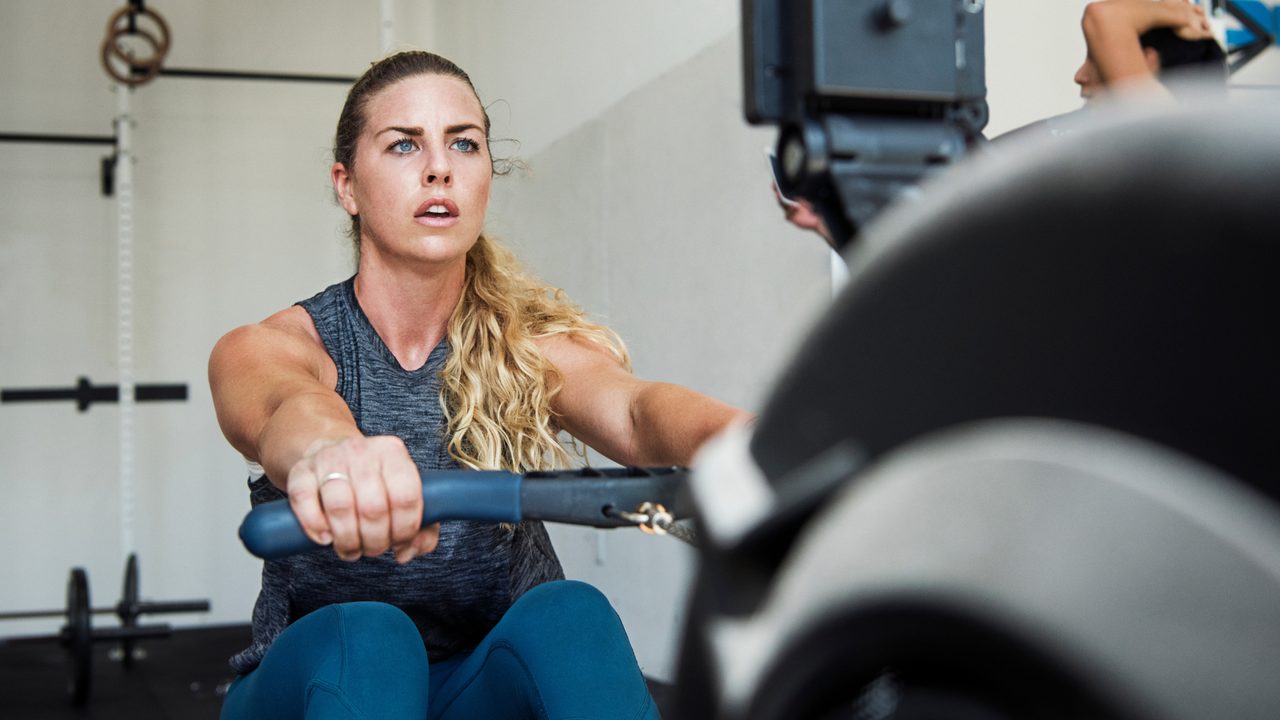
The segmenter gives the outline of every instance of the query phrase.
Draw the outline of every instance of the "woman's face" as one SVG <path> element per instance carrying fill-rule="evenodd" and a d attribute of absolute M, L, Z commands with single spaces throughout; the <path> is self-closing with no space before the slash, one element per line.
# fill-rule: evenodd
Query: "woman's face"
<path fill-rule="evenodd" d="M 462 81 L 442 75 L 419 75 L 396 82 L 375 95 L 366 106 L 367 120 L 357 144 L 353 174 L 336 162 L 332 174 L 339 199 L 347 213 L 360 216 L 362 260 L 397 265 L 439 264 L 459 261 L 475 242 L 482 229 L 490 195 L 492 167 L 485 136 L 483 111 L 471 88 Z"/>

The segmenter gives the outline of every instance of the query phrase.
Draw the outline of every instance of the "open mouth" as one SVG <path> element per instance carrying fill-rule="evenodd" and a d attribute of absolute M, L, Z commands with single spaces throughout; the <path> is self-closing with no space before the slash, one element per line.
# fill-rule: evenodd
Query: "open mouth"
<path fill-rule="evenodd" d="M 442 220 L 456 217 L 460 214 L 455 203 L 448 199 L 434 198 L 423 203 L 418 209 L 415 214 L 415 218 L 424 218 L 438 220 Z"/>

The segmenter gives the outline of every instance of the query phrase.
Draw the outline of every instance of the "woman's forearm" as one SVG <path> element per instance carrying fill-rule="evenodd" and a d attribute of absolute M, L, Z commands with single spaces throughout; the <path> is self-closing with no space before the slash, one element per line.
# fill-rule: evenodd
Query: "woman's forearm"
<path fill-rule="evenodd" d="M 634 429 L 634 464 L 657 466 L 664 465 L 690 465 L 697 452 L 705 442 L 732 424 L 748 422 L 754 416 L 718 400 L 678 385 L 650 382 L 645 384 L 636 395 L 632 405 L 632 418 Z"/>
<path fill-rule="evenodd" d="M 264 425 L 257 441 L 258 461 L 274 484 L 285 490 L 290 469 L 309 453 L 313 453 L 320 447 L 361 435 L 345 403 L 334 392 L 316 391 L 293 395 L 282 401 Z"/>

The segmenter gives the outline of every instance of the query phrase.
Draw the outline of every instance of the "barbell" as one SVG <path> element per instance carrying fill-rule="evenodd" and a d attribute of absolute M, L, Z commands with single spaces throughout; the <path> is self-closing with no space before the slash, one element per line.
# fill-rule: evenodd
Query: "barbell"
<path fill-rule="evenodd" d="M 74 705 L 81 706 L 87 702 L 92 688 L 92 645 L 97 642 L 118 642 L 121 661 L 126 668 L 131 667 L 135 654 L 134 644 L 139 640 L 169 637 L 169 624 L 139 625 L 137 621 L 140 615 L 210 611 L 209 600 L 162 602 L 140 601 L 138 594 L 138 571 L 136 554 L 130 554 L 126 563 L 121 600 L 113 607 L 91 608 L 87 572 L 82 568 L 72 568 L 67 585 L 67 604 L 65 609 L 0 613 L 0 620 L 66 617 L 66 623 L 57 634 L 0 638 L 0 644 L 28 644 L 58 642 L 68 651 L 68 692 Z M 121 627 L 93 629 L 91 615 L 116 614 Z"/>

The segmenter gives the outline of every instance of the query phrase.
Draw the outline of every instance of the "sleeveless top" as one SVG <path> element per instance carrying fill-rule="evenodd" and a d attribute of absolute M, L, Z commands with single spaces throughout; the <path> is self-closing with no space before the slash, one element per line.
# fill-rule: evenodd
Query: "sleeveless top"
<path fill-rule="evenodd" d="M 293 621 L 331 603 L 378 600 L 398 607 L 412 619 L 421 634 L 431 663 L 477 645 L 521 594 L 541 583 L 565 578 L 542 522 L 500 524 L 471 521 L 442 521 L 437 549 L 400 566 L 391 552 L 346 563 L 330 549 L 264 563 L 261 590 L 253 610 L 253 645 L 231 659 L 232 670 L 242 675 L 256 668 L 272 642 Z M 396 435 L 403 439 L 420 472 L 460 467 L 447 453 L 442 433 L 444 423 L 437 376 L 448 354 L 447 340 L 441 340 L 421 369 L 405 371 L 373 328 L 356 300 L 352 278 L 299 303 L 310 315 L 338 371 L 337 392 L 346 401 L 363 435 Z M 265 476 L 249 482 L 252 504 L 287 498 Z"/>

